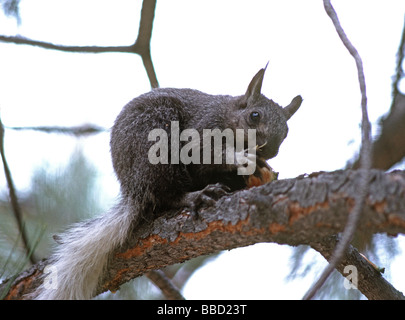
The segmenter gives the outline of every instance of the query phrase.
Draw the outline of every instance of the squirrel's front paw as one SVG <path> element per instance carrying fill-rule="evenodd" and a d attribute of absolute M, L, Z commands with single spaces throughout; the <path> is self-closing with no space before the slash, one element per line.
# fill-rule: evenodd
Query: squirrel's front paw
<path fill-rule="evenodd" d="M 186 202 L 186 206 L 189 207 L 192 215 L 197 218 L 198 216 L 198 211 L 201 207 L 214 205 L 221 197 L 231 192 L 230 188 L 225 185 L 221 183 L 212 184 L 208 185 L 203 189 L 199 191 L 190 192 L 185 196 L 184 201 Z"/>

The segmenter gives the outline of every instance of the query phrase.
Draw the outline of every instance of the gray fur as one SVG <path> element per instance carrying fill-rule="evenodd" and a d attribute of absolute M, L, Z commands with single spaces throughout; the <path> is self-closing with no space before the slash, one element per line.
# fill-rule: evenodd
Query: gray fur
<path fill-rule="evenodd" d="M 193 89 L 155 89 L 132 100 L 123 109 L 117 118 L 111 132 L 111 151 L 113 166 L 121 187 L 121 202 L 105 215 L 97 219 L 78 224 L 61 236 L 61 243 L 49 261 L 57 268 L 57 289 L 46 289 L 44 284 L 34 293 L 37 299 L 89 299 L 94 295 L 101 277 L 107 265 L 111 251 L 124 242 L 132 228 L 138 224 L 150 222 L 166 209 L 178 207 L 184 204 L 185 197 L 192 192 L 201 190 L 210 184 L 221 183 L 233 190 L 244 188 L 244 180 L 236 174 L 236 166 L 207 164 L 151 164 L 148 160 L 148 151 L 154 142 L 147 139 L 149 131 L 156 128 L 165 129 L 169 134 L 171 121 L 179 121 L 180 129 L 195 128 L 201 133 L 203 129 L 246 129 L 253 128 L 257 130 L 256 140 L 258 145 L 264 145 L 258 152 L 258 156 L 267 159 L 276 156 L 280 145 L 287 135 L 288 130 L 287 121 L 301 105 L 302 100 L 299 95 L 284 109 L 260 93 L 265 69 L 261 69 L 251 81 L 245 94 L 237 97 L 222 95 L 210 95 Z M 254 123 L 250 117 L 252 112 L 259 112 L 261 121 Z"/>

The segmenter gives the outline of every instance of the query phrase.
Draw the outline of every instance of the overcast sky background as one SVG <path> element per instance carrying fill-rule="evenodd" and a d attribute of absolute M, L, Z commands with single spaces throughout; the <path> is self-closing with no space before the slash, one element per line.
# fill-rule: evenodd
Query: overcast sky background
<path fill-rule="evenodd" d="M 188 87 L 214 94 L 242 95 L 254 74 L 269 62 L 261 93 L 285 106 L 299 93 L 305 99 L 300 109 L 289 122 L 290 132 L 277 157 L 269 162 L 283 179 L 322 170 L 328 171 L 342 168 L 358 150 L 360 138 L 360 95 L 355 63 L 342 44 L 324 10 L 322 1 L 302 1 L 298 0 L 272 1 L 257 0 L 243 1 L 159 0 L 157 4 L 151 45 L 153 62 L 161 87 Z M 87 54 L 67 53 L 26 46 L 0 43 L 0 105 L 1 119 L 6 126 L 37 126 L 42 125 L 71 126 L 89 123 L 109 128 L 122 107 L 134 97 L 149 90 L 149 82 L 139 56 L 119 53 Z M 10 35 L 20 34 L 28 38 L 67 45 L 129 45 L 136 39 L 142 1 L 64 0 L 21 0 L 21 26 L 12 19 L 0 15 L 0 33 Z M 270 299 L 301 298 L 311 283 L 313 274 L 306 279 L 285 283 L 284 279 L 288 269 L 291 248 L 272 244 L 261 244 L 228 252 L 196 273 L 185 288 L 184 295 L 189 299 L 244 298 Z M 369 116 L 376 134 L 378 119 L 388 111 L 391 103 L 392 77 L 395 73 L 396 57 L 404 21 L 405 4 L 403 0 L 376 1 L 372 0 L 333 1 L 343 27 L 363 59 L 367 87 Z M 101 199 L 106 207 L 112 204 L 118 192 L 118 186 L 111 166 L 108 133 L 82 139 L 31 132 L 6 130 L 6 155 L 17 187 L 21 190 L 28 188 L 33 169 L 45 164 L 51 168 L 67 162 L 73 150 L 80 144 L 92 162 L 100 171 Z M 401 267 L 405 257 L 398 256 L 397 263 L 386 261 L 392 269 L 389 275 L 394 286 L 400 290 L 405 291 L 405 281 Z M 5 189 L 5 178 L 0 172 L 0 188 Z"/>

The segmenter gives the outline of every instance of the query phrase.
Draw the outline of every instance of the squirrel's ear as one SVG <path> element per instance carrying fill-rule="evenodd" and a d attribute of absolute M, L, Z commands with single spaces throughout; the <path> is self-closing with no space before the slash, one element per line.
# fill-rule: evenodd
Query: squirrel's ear
<path fill-rule="evenodd" d="M 299 108 L 303 100 L 301 96 L 299 95 L 293 99 L 289 105 L 284 108 L 283 107 L 283 111 L 288 121 L 291 117 Z"/>
<path fill-rule="evenodd" d="M 261 89 L 265 71 L 267 67 L 268 64 L 266 64 L 265 68 L 260 69 L 251 81 L 245 94 L 246 100 L 246 101 L 251 98 L 255 98 L 261 94 Z"/>

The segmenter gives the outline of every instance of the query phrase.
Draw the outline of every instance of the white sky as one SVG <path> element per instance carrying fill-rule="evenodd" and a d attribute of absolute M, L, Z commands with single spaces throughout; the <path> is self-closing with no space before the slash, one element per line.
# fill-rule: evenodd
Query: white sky
<path fill-rule="evenodd" d="M 299 93 L 304 99 L 302 107 L 289 122 L 290 132 L 277 157 L 269 163 L 280 173 L 280 178 L 293 177 L 303 173 L 342 168 L 358 149 L 360 138 L 360 95 L 354 61 L 343 46 L 323 8 L 322 1 L 285 0 L 215 1 L 160 0 L 157 4 L 152 40 L 152 57 L 161 87 L 189 87 L 210 93 L 243 95 L 252 76 L 269 61 L 262 92 L 284 106 Z M 132 98 L 150 89 L 140 57 L 128 54 L 80 54 L 49 51 L 32 47 L 0 43 L 0 110 L 3 123 L 8 126 L 62 125 L 77 125 L 89 123 L 110 127 L 121 108 Z M 19 34 L 34 39 L 68 45 L 127 45 L 133 42 L 137 34 L 141 1 L 72 0 L 68 1 L 41 0 L 33 1 L 21 0 L 22 25 L 18 28 L 14 20 L 0 16 L 0 34 Z M 343 27 L 363 59 L 368 93 L 369 115 L 376 133 L 378 118 L 388 111 L 391 101 L 391 85 L 404 18 L 405 4 L 403 0 L 376 1 L 372 0 L 332 1 Z M 288 269 L 289 247 L 273 245 L 261 245 L 229 252 L 197 273 L 186 288 L 185 295 L 190 298 L 301 298 L 312 279 L 302 281 L 303 285 L 282 283 Z M 33 168 L 45 163 L 52 165 L 66 162 L 77 143 L 82 144 L 93 163 L 102 170 L 100 183 L 108 194 L 106 203 L 112 202 L 118 190 L 110 163 L 108 134 L 80 140 L 31 132 L 15 132 L 7 130 L 6 153 L 17 186 L 21 189 L 27 188 Z M 240 279 L 247 289 L 232 288 L 233 280 L 243 274 L 249 270 L 245 278 Z M 393 285 L 405 291 L 405 280 L 394 276 Z M 257 283 L 263 283 L 264 293 L 257 289 Z M 4 186 L 4 175 L 0 172 L 0 186 Z M 267 273 L 270 278 L 264 285 L 263 275 Z M 250 267 L 241 262 L 252 262 Z M 218 288 L 212 291 L 213 282 Z"/>

